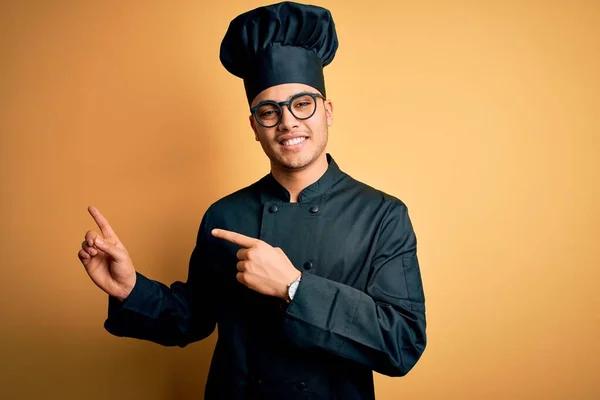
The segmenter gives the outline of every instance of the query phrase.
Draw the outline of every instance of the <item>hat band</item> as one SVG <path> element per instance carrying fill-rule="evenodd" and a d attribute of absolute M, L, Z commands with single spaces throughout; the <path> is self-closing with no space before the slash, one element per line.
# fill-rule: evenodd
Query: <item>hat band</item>
<path fill-rule="evenodd" d="M 322 62 L 320 58 L 313 52 L 300 47 L 284 46 L 275 43 L 256 55 L 255 59 L 255 65 L 251 67 L 244 79 L 244 84 L 249 105 L 259 93 L 268 88 L 274 86 L 287 83 L 299 83 L 308 85 L 320 91 L 326 97 Z"/>

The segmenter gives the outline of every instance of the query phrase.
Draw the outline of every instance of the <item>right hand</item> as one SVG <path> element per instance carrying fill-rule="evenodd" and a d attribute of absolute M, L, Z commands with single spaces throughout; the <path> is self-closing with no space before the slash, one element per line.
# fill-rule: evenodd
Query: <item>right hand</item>
<path fill-rule="evenodd" d="M 136 283 L 136 273 L 129 254 L 112 229 L 108 222 L 96 207 L 91 206 L 87 209 L 100 229 L 101 235 L 94 231 L 88 231 L 82 244 L 82 248 L 78 254 L 79 258 L 93 282 L 101 289 L 109 295 L 123 301 L 128 297 Z"/>

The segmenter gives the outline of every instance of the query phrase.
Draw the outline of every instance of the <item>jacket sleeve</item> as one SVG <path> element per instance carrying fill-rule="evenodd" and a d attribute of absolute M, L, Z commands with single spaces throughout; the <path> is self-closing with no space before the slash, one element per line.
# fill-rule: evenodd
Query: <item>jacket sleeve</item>
<path fill-rule="evenodd" d="M 320 348 L 347 359 L 352 360 L 388 376 L 402 376 L 409 372 L 419 359 L 426 346 L 425 300 L 416 251 L 416 239 L 405 204 L 399 202 L 393 205 L 380 226 L 375 242 L 375 252 L 370 266 L 370 275 L 365 291 L 309 273 L 304 274 L 293 300 L 286 310 L 283 325 L 285 335 L 300 346 L 308 348 Z"/>
<path fill-rule="evenodd" d="M 128 297 L 122 302 L 109 296 L 108 317 L 104 324 L 105 329 L 113 335 L 147 340 L 166 346 L 183 346 L 207 337 L 215 330 L 216 316 L 211 286 L 211 276 L 207 249 L 208 243 L 208 234 L 204 218 L 198 233 L 196 245 L 190 258 L 187 282 L 175 282 L 169 287 L 161 283 L 147 278 L 138 272 L 135 287 Z"/>

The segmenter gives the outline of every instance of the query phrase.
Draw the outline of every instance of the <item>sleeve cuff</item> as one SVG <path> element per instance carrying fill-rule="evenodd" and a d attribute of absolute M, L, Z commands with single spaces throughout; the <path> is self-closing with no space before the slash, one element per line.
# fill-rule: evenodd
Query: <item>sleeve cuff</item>
<path fill-rule="evenodd" d="M 299 342 L 308 337 L 322 337 L 323 332 L 329 332 L 328 336 L 333 340 L 332 346 L 336 351 L 340 350 L 343 342 L 334 339 L 349 336 L 362 292 L 352 287 L 311 274 L 305 273 L 292 302 L 286 308 L 284 320 L 284 330 Z"/>
<path fill-rule="evenodd" d="M 146 314 L 144 305 L 149 294 L 152 293 L 154 282 L 136 271 L 136 282 L 134 288 L 127 298 L 121 302 L 116 297 L 109 296 L 108 315 L 109 320 L 113 316 L 115 316 L 124 311 L 132 311 L 138 313 Z"/>

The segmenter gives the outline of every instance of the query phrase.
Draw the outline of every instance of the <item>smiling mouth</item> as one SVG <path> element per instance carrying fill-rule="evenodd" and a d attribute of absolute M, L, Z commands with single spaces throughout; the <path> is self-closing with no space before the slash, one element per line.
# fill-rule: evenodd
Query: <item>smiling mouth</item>
<path fill-rule="evenodd" d="M 306 137 L 299 137 L 295 138 L 283 141 L 280 143 L 284 146 L 293 146 L 301 143 L 305 141 L 306 139 Z"/>

